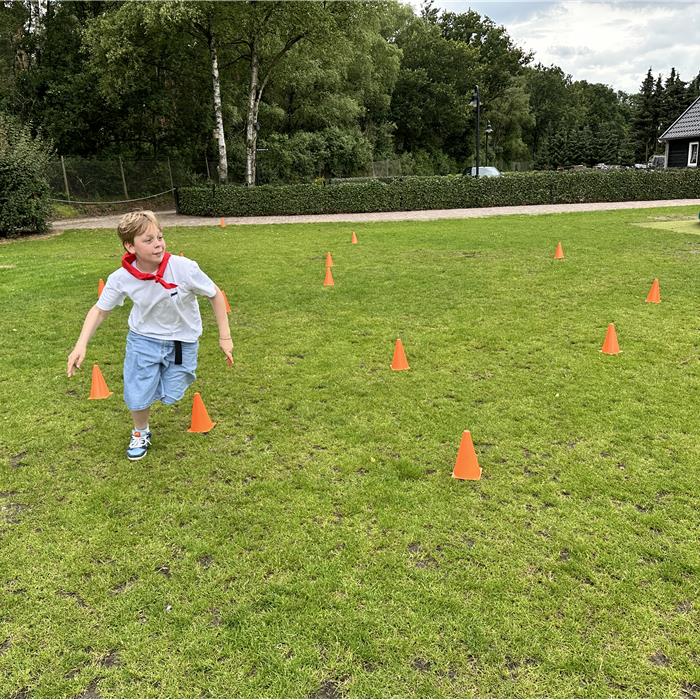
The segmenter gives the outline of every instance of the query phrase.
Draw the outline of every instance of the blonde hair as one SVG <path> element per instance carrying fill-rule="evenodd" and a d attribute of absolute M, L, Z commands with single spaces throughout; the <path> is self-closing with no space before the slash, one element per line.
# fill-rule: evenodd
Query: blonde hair
<path fill-rule="evenodd" d="M 117 231 L 122 244 L 133 244 L 135 237 L 143 233 L 153 224 L 159 231 L 163 231 L 154 213 L 149 210 L 139 210 L 125 214 L 120 218 Z"/>

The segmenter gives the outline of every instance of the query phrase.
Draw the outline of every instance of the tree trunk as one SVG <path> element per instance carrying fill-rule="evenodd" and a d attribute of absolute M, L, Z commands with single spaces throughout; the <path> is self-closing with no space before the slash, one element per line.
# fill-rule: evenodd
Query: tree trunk
<path fill-rule="evenodd" d="M 256 152 L 258 125 L 257 120 L 261 94 L 259 90 L 259 60 L 255 44 L 253 44 L 251 51 L 251 67 L 246 129 L 246 165 L 245 182 L 247 186 L 254 186 L 256 181 Z"/>
<path fill-rule="evenodd" d="M 223 123 L 220 84 L 217 53 L 213 36 L 209 36 L 209 44 L 211 60 L 211 70 L 213 85 L 213 96 L 215 120 L 215 137 L 218 143 L 218 151 L 219 159 L 217 169 L 220 184 L 226 184 L 228 175 L 227 154 Z"/>

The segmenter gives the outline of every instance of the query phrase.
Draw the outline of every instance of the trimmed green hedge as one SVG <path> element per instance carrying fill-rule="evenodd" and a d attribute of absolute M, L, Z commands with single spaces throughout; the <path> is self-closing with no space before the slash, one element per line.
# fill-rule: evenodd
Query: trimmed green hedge
<path fill-rule="evenodd" d="M 632 170 L 614 171 L 549 172 L 514 173 L 498 178 L 476 178 L 457 176 L 405 177 L 389 180 L 327 185 L 309 184 L 282 186 L 259 186 L 252 188 L 237 186 L 183 187 L 178 190 L 178 212 L 187 215 L 216 216 L 249 216 L 397 211 L 539 204 L 700 198 L 700 171 L 693 169 L 674 169 L 661 171 Z"/>

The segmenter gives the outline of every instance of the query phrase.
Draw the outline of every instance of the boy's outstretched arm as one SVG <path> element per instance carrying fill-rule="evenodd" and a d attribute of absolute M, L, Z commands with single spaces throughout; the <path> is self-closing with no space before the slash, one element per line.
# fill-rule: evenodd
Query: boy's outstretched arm
<path fill-rule="evenodd" d="M 221 290 L 216 286 L 216 296 L 209 298 L 217 322 L 219 334 L 219 345 L 228 360 L 230 366 L 233 362 L 232 352 L 233 346 L 226 308 L 226 303 Z"/>
<path fill-rule="evenodd" d="M 80 369 L 86 354 L 88 343 L 101 323 L 111 312 L 105 311 L 94 305 L 89 311 L 86 316 L 81 332 L 72 352 L 69 354 L 67 364 L 67 375 L 70 377 L 74 375 L 76 368 Z"/>

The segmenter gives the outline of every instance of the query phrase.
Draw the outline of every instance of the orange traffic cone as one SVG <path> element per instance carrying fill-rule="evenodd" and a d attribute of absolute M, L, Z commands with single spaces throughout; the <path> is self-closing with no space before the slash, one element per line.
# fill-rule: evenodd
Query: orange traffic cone
<path fill-rule="evenodd" d="M 105 380 L 101 372 L 97 363 L 94 363 L 92 371 L 92 380 L 89 398 L 91 400 L 105 399 L 110 397 L 113 393 L 108 388 Z"/>
<path fill-rule="evenodd" d="M 334 281 L 331 268 L 330 267 L 326 267 L 326 273 L 323 285 L 327 287 L 330 286 L 334 286 Z"/>
<path fill-rule="evenodd" d="M 466 479 L 470 481 L 479 481 L 481 478 L 481 471 L 472 440 L 472 434 L 466 429 L 462 434 L 462 440 L 459 444 L 459 450 L 457 450 L 457 458 L 454 469 L 452 471 L 452 477 L 456 479 Z"/>
<path fill-rule="evenodd" d="M 207 433 L 217 424 L 211 420 L 206 409 L 199 392 L 195 392 L 193 399 L 193 403 L 191 421 L 191 425 L 187 432 L 196 433 Z"/>
<path fill-rule="evenodd" d="M 482 470 L 478 463 L 478 459 L 473 444 L 470 431 L 466 430 L 463 433 L 452 475 L 454 478 L 464 480 L 480 480 L 481 476 Z"/>
<path fill-rule="evenodd" d="M 655 278 L 653 282 L 650 290 L 647 296 L 646 301 L 648 303 L 660 303 L 660 287 L 658 278 Z"/>
<path fill-rule="evenodd" d="M 332 257 L 330 252 L 328 252 L 326 258 L 326 268 L 331 267 L 334 265 Z"/>
<path fill-rule="evenodd" d="M 358 240 L 355 231 L 352 231 L 352 236 L 351 243 L 353 244 L 357 244 L 358 242 Z"/>
<path fill-rule="evenodd" d="M 223 216 L 222 218 L 221 216 L 219 225 L 222 229 L 223 228 L 226 226 L 225 221 Z"/>
<path fill-rule="evenodd" d="M 101 277 L 98 282 L 98 299 L 100 297 L 105 286 L 105 282 Z"/>
<path fill-rule="evenodd" d="M 557 245 L 554 257 L 554 259 L 564 259 L 564 252 L 561 243 L 560 241 Z"/>
<path fill-rule="evenodd" d="M 395 348 L 391 366 L 391 369 L 397 371 L 408 370 L 410 369 L 401 339 L 396 339 Z"/>
<path fill-rule="evenodd" d="M 221 291 L 225 302 L 225 308 L 227 313 L 231 313 L 231 308 L 229 302 L 225 293 L 222 289 Z"/>
<path fill-rule="evenodd" d="M 605 354 L 617 354 L 621 352 L 618 343 L 614 323 L 609 323 L 605 339 L 602 347 L 601 352 Z"/>

